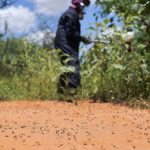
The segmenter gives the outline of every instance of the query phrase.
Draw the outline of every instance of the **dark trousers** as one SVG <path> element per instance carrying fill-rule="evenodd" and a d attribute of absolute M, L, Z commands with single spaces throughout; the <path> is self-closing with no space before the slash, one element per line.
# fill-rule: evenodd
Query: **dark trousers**
<path fill-rule="evenodd" d="M 62 65 L 65 65 L 67 67 L 74 67 L 75 71 L 73 72 L 66 72 L 60 75 L 59 81 L 58 84 L 58 91 L 62 93 L 64 92 L 62 91 L 69 89 L 67 90 L 72 89 L 76 89 L 80 84 L 81 77 L 80 76 L 80 66 L 79 59 L 76 59 L 71 57 L 65 56 L 61 56 L 60 58 Z"/>

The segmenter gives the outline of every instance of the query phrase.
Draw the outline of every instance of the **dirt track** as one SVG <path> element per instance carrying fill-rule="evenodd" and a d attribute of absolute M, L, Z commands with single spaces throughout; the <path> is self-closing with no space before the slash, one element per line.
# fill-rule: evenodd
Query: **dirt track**
<path fill-rule="evenodd" d="M 78 106 L 72 104 L 60 102 L 50 102 L 0 102 L 0 150 L 150 150 L 150 112 L 147 110 L 130 109 L 126 107 L 120 106 L 114 106 L 110 104 L 91 104 L 87 102 L 80 102 Z"/>

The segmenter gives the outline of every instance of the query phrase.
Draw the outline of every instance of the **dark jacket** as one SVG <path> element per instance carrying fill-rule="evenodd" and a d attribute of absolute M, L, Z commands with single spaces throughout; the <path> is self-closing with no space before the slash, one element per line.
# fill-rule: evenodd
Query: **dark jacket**
<path fill-rule="evenodd" d="M 81 40 L 82 42 L 82 37 L 80 35 L 80 24 L 78 14 L 76 10 L 74 8 L 70 7 L 69 8 L 61 17 L 59 21 L 57 30 L 54 44 L 56 49 L 61 49 L 62 52 L 68 54 L 74 58 L 76 58 L 78 57 L 79 49 L 79 44 Z"/>

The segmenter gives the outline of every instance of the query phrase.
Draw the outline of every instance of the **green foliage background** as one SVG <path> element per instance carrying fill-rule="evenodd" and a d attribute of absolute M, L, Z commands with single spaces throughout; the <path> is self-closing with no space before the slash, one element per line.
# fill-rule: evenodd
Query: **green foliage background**
<path fill-rule="evenodd" d="M 100 6 L 101 12 L 94 13 L 95 21 L 95 27 L 89 27 L 96 35 L 103 35 L 106 41 L 112 40 L 111 44 L 107 44 L 101 43 L 98 36 L 95 38 L 100 42 L 96 42 L 93 46 L 81 59 L 81 64 L 82 88 L 78 89 L 77 98 L 87 98 L 98 99 L 102 101 L 117 102 L 127 102 L 133 100 L 143 101 L 143 99 L 149 102 L 150 100 L 150 16 L 150 2 L 146 0 L 128 0 L 124 1 L 120 0 L 97 0 L 97 6 Z M 57 92 L 57 84 L 60 74 L 67 70 L 61 66 L 56 51 L 51 51 L 38 46 L 34 44 L 30 44 L 23 39 L 9 39 L 0 41 L 0 100 L 21 99 L 56 99 L 60 98 Z M 119 20 L 122 24 L 122 30 L 118 30 L 112 18 L 106 19 L 100 22 L 97 20 L 101 16 L 106 16 L 113 11 L 118 16 Z M 129 32 L 129 29 L 134 31 L 136 34 L 131 46 L 132 51 L 128 53 L 128 47 L 122 34 Z M 113 34 L 103 34 L 111 28 L 113 30 Z"/>
<path fill-rule="evenodd" d="M 139 99 L 137 100 L 147 99 L 149 102 L 150 92 L 150 10 L 150 1 L 144 0 L 128 0 L 124 1 L 120 0 L 97 0 L 97 5 L 99 6 L 101 11 L 94 14 L 95 18 L 96 25 L 89 28 L 94 31 L 96 35 L 103 35 L 104 39 L 109 41 L 111 39 L 112 43 L 108 44 L 96 43 L 92 49 L 84 56 L 83 75 L 86 78 L 83 78 L 83 85 L 89 96 L 96 99 L 100 99 L 104 101 L 129 101 L 132 99 Z M 105 19 L 101 22 L 97 21 L 100 16 L 106 16 L 111 12 L 115 13 L 118 17 L 118 21 L 122 23 L 122 29 L 118 30 L 113 18 Z M 135 37 L 131 43 L 131 53 L 128 49 L 128 44 L 126 44 L 125 39 L 123 35 L 130 31 L 135 32 Z M 109 34 L 109 29 L 113 30 L 113 34 Z M 107 31 L 107 35 L 105 34 Z"/>
<path fill-rule="evenodd" d="M 4 42 L 0 43 L 5 45 L 5 46 L 1 48 L 0 53 L 1 51 L 0 70 L 0 97 L 2 100 L 9 99 L 52 99 L 57 98 L 56 89 L 58 76 L 60 75 L 60 66 L 59 62 L 57 58 L 53 56 L 53 52 L 45 49 L 43 49 L 38 46 L 31 44 L 28 43 L 24 40 L 11 39 L 9 44 Z M 10 48 L 7 47 L 10 44 Z"/>

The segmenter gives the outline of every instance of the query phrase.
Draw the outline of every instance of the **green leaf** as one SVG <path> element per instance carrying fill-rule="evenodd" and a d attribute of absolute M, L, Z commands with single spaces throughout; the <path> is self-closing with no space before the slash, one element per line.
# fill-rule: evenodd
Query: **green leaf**
<path fill-rule="evenodd" d="M 93 27 L 91 26 L 87 29 L 91 30 L 95 30 L 93 31 L 97 30 Z"/>
<path fill-rule="evenodd" d="M 103 26 L 101 23 L 97 23 L 96 26 L 98 27 Z"/>
<path fill-rule="evenodd" d="M 143 49 L 147 46 L 143 44 L 138 44 L 138 49 Z"/>
<path fill-rule="evenodd" d="M 113 64 L 113 67 L 117 69 L 124 70 L 125 70 L 126 67 L 122 65 L 118 64 Z"/>
<path fill-rule="evenodd" d="M 73 67 L 69 67 L 61 66 L 60 69 L 61 73 L 70 72 L 75 72 L 75 68 Z"/>
<path fill-rule="evenodd" d="M 111 21 L 108 19 L 106 19 L 103 21 L 105 25 L 109 23 Z"/>

